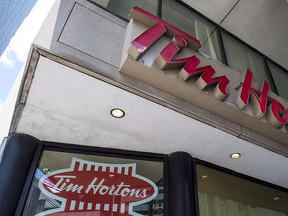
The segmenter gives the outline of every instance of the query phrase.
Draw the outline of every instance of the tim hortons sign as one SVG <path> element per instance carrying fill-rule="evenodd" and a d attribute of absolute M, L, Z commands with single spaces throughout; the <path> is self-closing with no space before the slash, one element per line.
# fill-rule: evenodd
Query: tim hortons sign
<path fill-rule="evenodd" d="M 243 126 L 282 143 L 288 144 L 288 134 L 287 130 L 288 124 L 288 104 L 280 97 L 269 91 L 269 83 L 266 81 L 259 86 L 253 82 L 253 72 L 249 69 L 242 75 L 228 67 L 210 59 L 204 57 L 197 52 L 201 46 L 200 41 L 157 17 L 137 7 L 135 7 L 130 14 L 131 20 L 126 31 L 126 38 L 123 51 L 120 72 L 124 73 L 170 94 L 180 98 Z"/>
<path fill-rule="evenodd" d="M 152 181 L 142 176 L 136 174 L 136 164 L 110 164 L 93 162 L 82 160 L 77 158 L 73 158 L 70 168 L 58 170 L 50 173 L 42 177 L 39 182 L 39 188 L 44 194 L 61 202 L 61 207 L 43 212 L 36 216 L 48 216 L 75 215 L 88 216 L 92 215 L 99 216 L 121 215 L 126 216 L 143 216 L 133 211 L 133 206 L 139 205 L 150 201 L 156 197 L 158 193 L 158 188 Z"/>

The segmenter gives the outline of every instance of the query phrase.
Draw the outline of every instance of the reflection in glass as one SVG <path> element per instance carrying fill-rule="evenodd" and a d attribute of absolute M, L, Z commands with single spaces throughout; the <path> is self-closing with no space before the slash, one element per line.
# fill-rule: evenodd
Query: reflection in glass
<path fill-rule="evenodd" d="M 271 90 L 275 92 L 275 89 L 273 83 L 270 78 L 269 72 L 265 62 L 264 57 L 255 52 L 239 41 L 224 32 L 222 32 L 221 31 L 223 40 L 224 48 L 226 53 L 228 66 L 232 68 L 236 71 L 242 74 L 244 74 L 248 68 L 253 72 L 254 76 L 253 78 L 256 83 L 260 84 L 266 80 L 270 85 Z"/>
<path fill-rule="evenodd" d="M 275 86 L 279 95 L 280 96 L 287 100 L 288 100 L 288 84 L 287 86 L 288 80 L 288 72 L 282 69 L 269 61 L 268 60 L 268 65 L 271 72 L 272 77 L 275 84 Z"/>
<path fill-rule="evenodd" d="M 91 1 L 96 3 L 99 4 L 104 7 L 109 11 L 122 17 L 128 20 L 129 20 L 129 17 L 128 16 L 130 12 L 133 7 L 137 6 L 143 9 L 156 16 L 157 16 L 158 12 L 158 0 L 132 0 L 134 1 L 128 0 L 91 0 Z"/>
<path fill-rule="evenodd" d="M 127 0 L 90 0 L 104 7 L 109 11 L 122 17 L 129 20 L 128 14 L 129 14 L 133 7 L 137 6 L 143 9 L 156 16 L 160 16 L 160 18 L 176 27 L 200 40 L 202 46 L 199 50 L 206 56 L 208 56 L 221 62 L 224 62 L 223 56 L 220 43 L 219 34 L 218 29 L 217 31 L 216 26 L 210 23 L 189 9 L 177 2 L 173 0 L 135 0 L 131 1 Z M 161 11 L 159 11 L 159 6 L 161 6 Z"/>
<path fill-rule="evenodd" d="M 132 211 L 145 216 L 163 216 L 164 206 L 163 164 L 162 162 L 138 160 L 114 157 L 110 157 L 49 151 L 44 151 L 40 164 L 35 173 L 34 179 L 27 199 L 23 215 L 29 216 L 38 214 L 44 212 L 58 211 L 64 202 L 69 211 L 80 209 L 83 214 L 91 214 L 91 210 L 97 215 L 106 216 L 117 215 L 112 211 L 119 212 L 129 212 L 129 203 L 134 204 Z M 153 190 L 153 195 L 154 199 L 146 202 L 145 197 L 149 198 L 149 187 L 152 186 L 157 190 Z M 134 205 L 136 198 L 139 204 Z M 143 184 L 146 180 L 149 183 Z"/>
<path fill-rule="evenodd" d="M 288 194 L 284 192 L 253 182 L 213 169 L 201 165 L 197 165 L 197 170 L 198 192 L 200 216 L 274 216 L 288 216 Z M 279 199 L 275 200 L 276 195 Z M 207 176 L 204 179 L 203 176 Z"/>
<path fill-rule="evenodd" d="M 219 35 L 217 29 L 216 31 L 216 26 L 208 22 L 189 9 L 173 0 L 162 0 L 162 19 L 167 22 L 187 33 L 197 38 L 201 42 L 202 46 L 199 50 L 214 59 L 219 60 L 217 61 L 224 62 L 221 55 Z"/>

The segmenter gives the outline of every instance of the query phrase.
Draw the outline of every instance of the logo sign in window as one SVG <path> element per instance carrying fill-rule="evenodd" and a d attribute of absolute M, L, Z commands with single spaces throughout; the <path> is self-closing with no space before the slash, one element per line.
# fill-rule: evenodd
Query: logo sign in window
<path fill-rule="evenodd" d="M 36 216 L 42 216 L 47 215 L 51 216 L 70 215 L 92 215 L 101 216 L 120 215 L 127 216 L 134 215 L 140 216 L 142 215 L 133 211 L 133 206 L 141 205 L 154 199 L 158 193 L 158 189 L 154 182 L 142 176 L 136 174 L 136 163 L 128 164 L 112 164 L 92 162 L 75 158 L 73 158 L 70 168 L 54 171 L 42 177 L 39 182 L 39 187 L 44 194 L 57 200 L 61 201 L 61 207 L 59 208 L 46 211 L 39 214 Z"/>

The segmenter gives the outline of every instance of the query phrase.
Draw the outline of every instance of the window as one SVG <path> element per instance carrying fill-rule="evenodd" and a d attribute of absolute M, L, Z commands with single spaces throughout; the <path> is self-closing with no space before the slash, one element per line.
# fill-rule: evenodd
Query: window
<path fill-rule="evenodd" d="M 197 171 L 198 193 L 200 216 L 208 216 L 212 215 L 223 216 L 252 216 L 256 215 L 267 216 L 288 216 L 288 194 L 282 191 L 272 188 L 229 174 L 201 165 L 196 166 Z"/>
<path fill-rule="evenodd" d="M 278 95 L 282 97 L 287 100 L 288 100 L 288 84 L 287 86 L 288 80 L 288 72 L 286 71 L 285 71 L 271 62 L 270 61 L 266 61 L 268 62 L 268 66 L 271 72 L 272 77 L 276 87 Z"/>
<path fill-rule="evenodd" d="M 158 15 L 159 5 L 159 0 L 132 0 L 134 1 L 128 0 L 90 0 L 104 7 L 109 11 L 122 17 L 125 19 L 129 20 L 128 16 L 132 8 L 136 6 L 140 7 L 143 9 L 156 16 Z"/>
<path fill-rule="evenodd" d="M 264 81 L 268 81 L 270 85 L 270 89 L 275 92 L 275 87 L 274 87 L 269 74 L 269 71 L 266 65 L 264 57 L 255 52 L 231 36 L 226 33 L 222 32 L 221 31 L 223 39 L 223 43 L 227 58 L 227 62 L 228 66 L 232 68 L 236 71 L 242 74 L 245 73 L 248 68 L 254 73 L 254 78 L 253 76 L 254 81 L 260 84 Z"/>
<path fill-rule="evenodd" d="M 45 215 L 49 213 L 64 213 L 70 212 L 70 214 L 92 213 L 96 215 L 101 215 L 105 216 L 117 214 L 125 215 L 132 211 L 145 216 L 162 216 L 164 208 L 163 162 L 154 161 L 105 156 L 73 153 L 45 150 L 37 169 L 34 178 L 26 203 L 23 215 L 29 216 L 44 212 Z"/>
<path fill-rule="evenodd" d="M 224 61 L 222 57 L 219 35 L 219 31 L 216 31 L 216 26 L 210 23 L 203 18 L 198 15 L 184 6 L 174 0 L 132 0 L 134 1 L 126 0 L 92 0 L 92 2 L 99 4 L 104 7 L 109 11 L 122 17 L 125 19 L 129 19 L 128 16 L 133 7 L 137 6 L 145 10 L 171 24 L 189 34 L 197 38 L 201 42 L 202 46 L 200 51 L 212 58 L 216 59 L 221 62 Z"/>
<path fill-rule="evenodd" d="M 254 81 L 259 84 L 266 80 L 270 85 L 270 90 L 278 94 L 282 97 L 287 99 L 288 97 L 287 83 L 288 79 L 288 72 L 281 69 L 272 63 L 268 61 L 269 68 L 267 67 L 266 58 L 238 40 L 223 31 L 218 31 L 219 27 L 197 14 L 187 7 L 175 0 L 104 0 L 89 0 L 99 5 L 100 5 L 115 14 L 129 21 L 129 13 L 133 7 L 138 6 L 154 15 L 159 17 L 169 23 L 198 39 L 202 45 L 199 51 L 204 55 L 223 63 L 240 73 L 245 73 L 248 67 L 254 73 Z M 222 37 L 222 41 L 220 38 L 220 33 Z"/>
<path fill-rule="evenodd" d="M 186 7 L 173 0 L 163 0 L 162 9 L 162 19 L 167 22 L 189 34 L 193 36 L 198 39 L 201 43 L 202 47 L 201 46 L 200 51 L 214 59 L 216 59 L 221 62 L 223 62 L 222 56 L 220 48 L 220 41 L 218 31 L 216 30 L 216 26 L 210 23 Z"/>

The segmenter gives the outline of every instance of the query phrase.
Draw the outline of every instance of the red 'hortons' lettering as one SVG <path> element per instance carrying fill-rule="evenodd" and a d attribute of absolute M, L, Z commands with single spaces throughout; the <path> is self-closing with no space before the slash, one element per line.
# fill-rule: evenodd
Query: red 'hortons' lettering
<path fill-rule="evenodd" d="M 266 115 L 267 106 L 268 98 L 269 84 L 266 80 L 263 85 L 262 92 L 259 91 L 253 88 L 252 87 L 253 77 L 253 73 L 248 69 L 247 69 L 245 78 L 243 83 L 242 84 L 242 89 L 239 97 L 236 102 L 237 106 L 241 109 L 242 109 L 248 104 L 249 98 L 251 102 L 255 112 L 256 117 L 259 119 L 265 115 Z"/>
<path fill-rule="evenodd" d="M 269 105 L 268 110 L 267 118 L 269 123 L 270 123 L 277 128 L 279 128 L 288 123 L 288 113 L 284 106 L 282 104 L 275 100 L 273 100 L 273 102 Z"/>
<path fill-rule="evenodd" d="M 241 109 L 248 105 L 249 101 L 250 101 L 254 110 L 256 117 L 259 119 L 266 115 L 267 115 L 267 121 L 273 125 L 274 127 L 279 128 L 288 123 L 288 116 L 287 111 L 281 103 L 274 99 L 268 96 L 269 88 L 269 83 L 265 80 L 262 86 L 262 91 L 257 90 L 252 87 L 253 78 L 253 74 L 248 68 L 242 85 L 240 94 L 236 101 L 237 106 Z M 267 112 L 268 103 L 270 103 L 269 107 Z"/>

